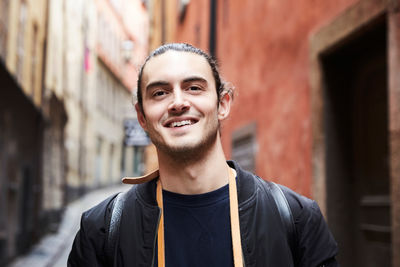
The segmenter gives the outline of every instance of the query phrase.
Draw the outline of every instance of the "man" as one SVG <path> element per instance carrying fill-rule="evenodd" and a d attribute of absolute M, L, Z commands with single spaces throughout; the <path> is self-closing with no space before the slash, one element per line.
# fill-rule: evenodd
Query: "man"
<path fill-rule="evenodd" d="M 136 184 L 125 195 L 124 206 L 119 206 L 119 197 L 112 196 L 82 215 L 81 228 L 76 237 L 68 261 L 69 266 L 274 266 L 337 266 L 335 258 L 337 251 L 336 243 L 329 231 L 316 203 L 282 186 L 278 187 L 288 208 L 290 216 L 284 216 L 285 207 L 279 204 L 273 185 L 240 168 L 237 163 L 225 159 L 220 138 L 220 123 L 228 117 L 233 95 L 221 80 L 215 61 L 202 51 L 188 44 L 166 44 L 152 52 L 141 68 L 138 81 L 136 110 L 140 124 L 149 135 L 157 150 L 159 170 L 147 176 L 136 178 L 124 178 L 125 183 Z M 114 212 L 115 206 L 122 207 L 122 213 Z"/>

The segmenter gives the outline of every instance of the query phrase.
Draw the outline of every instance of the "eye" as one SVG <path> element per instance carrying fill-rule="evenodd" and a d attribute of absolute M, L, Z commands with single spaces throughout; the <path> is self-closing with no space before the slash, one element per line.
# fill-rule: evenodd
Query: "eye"
<path fill-rule="evenodd" d="M 187 89 L 187 90 L 192 91 L 199 91 L 202 89 L 198 86 L 192 85 L 193 86 L 189 86 Z"/>
<path fill-rule="evenodd" d="M 157 90 L 153 92 L 152 97 L 158 98 L 156 97 L 161 97 L 167 94 L 167 91 L 163 90 Z"/>

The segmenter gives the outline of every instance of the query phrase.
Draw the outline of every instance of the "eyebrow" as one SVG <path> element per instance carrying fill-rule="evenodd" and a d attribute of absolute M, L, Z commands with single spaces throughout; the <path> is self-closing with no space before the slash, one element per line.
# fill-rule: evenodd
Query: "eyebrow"
<path fill-rule="evenodd" d="M 186 78 L 180 83 L 200 82 L 203 83 L 207 83 L 207 80 L 199 76 L 194 76 Z M 165 86 L 170 84 L 166 81 L 159 80 L 161 81 L 156 81 L 152 82 L 146 86 L 146 91 L 154 87 Z"/>
<path fill-rule="evenodd" d="M 156 81 L 154 82 L 153 82 L 147 85 L 146 87 L 146 91 L 152 88 L 152 87 L 156 87 L 168 85 L 169 83 L 165 81 Z"/>
<path fill-rule="evenodd" d="M 191 76 L 193 77 L 189 77 L 183 80 L 182 83 L 197 82 L 207 83 L 207 80 L 201 77 L 197 76 Z"/>

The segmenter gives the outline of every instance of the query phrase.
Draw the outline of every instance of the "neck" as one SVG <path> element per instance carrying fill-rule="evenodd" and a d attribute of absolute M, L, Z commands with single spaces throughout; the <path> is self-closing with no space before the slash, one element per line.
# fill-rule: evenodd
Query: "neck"
<path fill-rule="evenodd" d="M 175 158 L 164 154 L 160 151 L 157 151 L 158 154 L 160 178 L 163 189 L 173 192 L 183 194 L 200 194 L 209 192 L 217 189 L 227 184 L 229 175 L 226 160 L 219 137 L 219 136 L 210 150 L 192 160 L 190 159 L 182 160 L 182 158 Z"/>

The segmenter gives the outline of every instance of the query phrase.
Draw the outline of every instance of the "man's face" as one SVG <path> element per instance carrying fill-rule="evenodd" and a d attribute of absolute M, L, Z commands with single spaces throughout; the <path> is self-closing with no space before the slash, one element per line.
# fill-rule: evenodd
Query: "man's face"
<path fill-rule="evenodd" d="M 149 60 L 144 68 L 141 87 L 142 93 L 143 115 L 137 103 L 136 107 L 139 122 L 149 135 L 158 150 L 168 154 L 181 154 L 197 152 L 208 149 L 217 141 L 219 127 L 219 121 L 225 118 L 229 114 L 230 99 L 223 98 L 219 106 L 212 70 L 206 59 L 199 55 L 188 52 L 180 52 L 170 50 Z"/>

